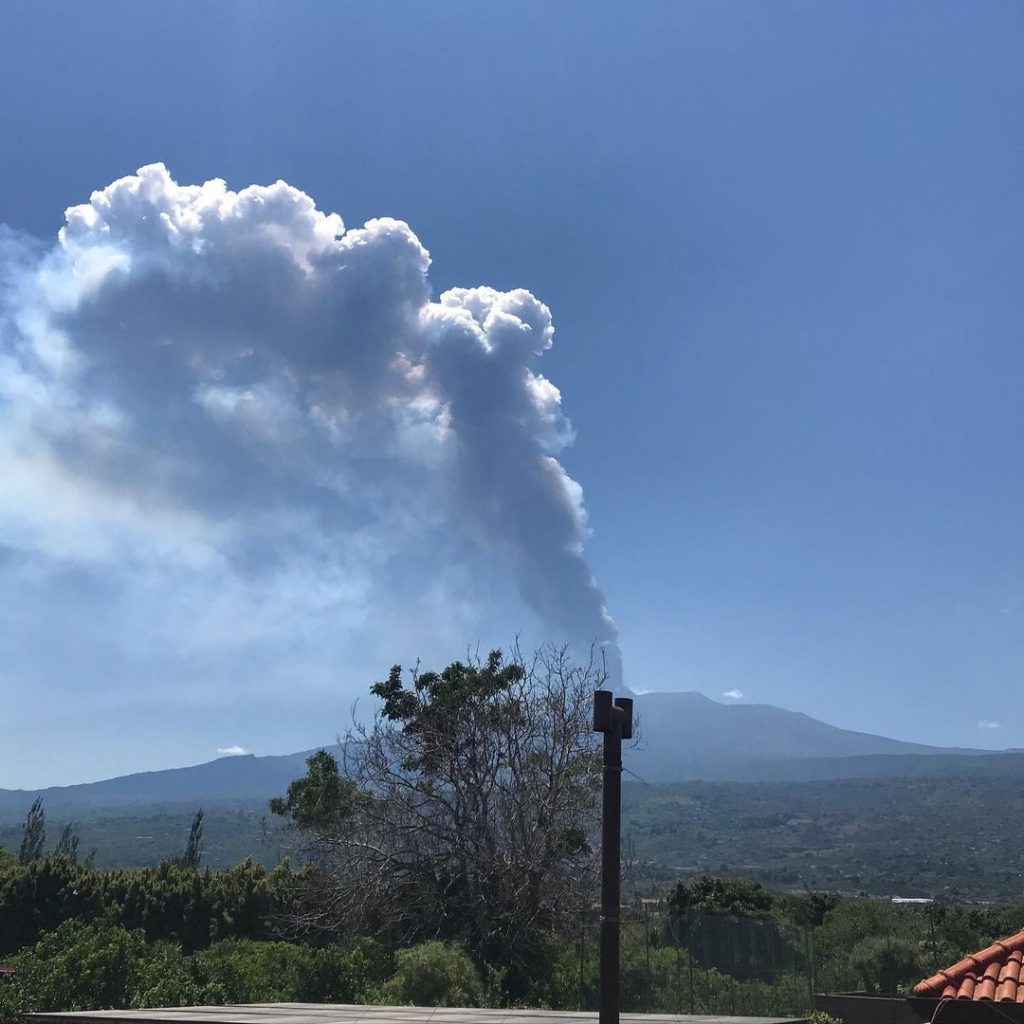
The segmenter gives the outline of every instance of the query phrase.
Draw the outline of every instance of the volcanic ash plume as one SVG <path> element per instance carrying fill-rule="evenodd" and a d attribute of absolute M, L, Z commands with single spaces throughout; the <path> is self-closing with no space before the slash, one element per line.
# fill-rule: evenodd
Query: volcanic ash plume
<path fill-rule="evenodd" d="M 229 574 L 233 587 L 249 592 L 269 578 L 264 597 L 284 578 L 321 610 L 344 604 L 366 616 L 384 587 L 400 587 L 412 537 L 419 565 L 461 548 L 509 567 L 522 597 L 557 635 L 576 643 L 603 644 L 611 673 L 619 674 L 617 631 L 584 556 L 586 521 L 582 492 L 557 459 L 572 437 L 557 388 L 533 369 L 554 336 L 549 309 L 529 292 L 457 287 L 431 301 L 428 254 L 406 223 L 384 218 L 347 231 L 338 215 L 319 212 L 310 196 L 282 182 L 230 192 L 221 180 L 181 187 L 156 163 L 115 182 L 69 211 L 57 245 L 48 251 L 10 234 L 0 236 L 0 467 L 9 485 L 0 501 L 0 524 L 12 549 L 38 562 L 115 562 L 159 587 L 163 567 Z"/>

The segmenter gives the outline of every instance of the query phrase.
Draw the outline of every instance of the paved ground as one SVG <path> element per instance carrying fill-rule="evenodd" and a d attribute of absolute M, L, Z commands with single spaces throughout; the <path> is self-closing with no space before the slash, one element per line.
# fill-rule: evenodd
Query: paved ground
<path fill-rule="evenodd" d="M 596 1024 L 597 1013 L 569 1011 L 509 1010 L 491 1009 L 395 1007 L 333 1004 L 275 1003 L 204 1007 L 162 1008 L 132 1010 L 85 1011 L 31 1015 L 37 1019 L 70 1024 L 103 1024 L 107 1022 L 149 1024 Z M 785 1018 L 769 1018 L 656 1014 L 622 1014 L 622 1024 L 798 1024 Z"/>

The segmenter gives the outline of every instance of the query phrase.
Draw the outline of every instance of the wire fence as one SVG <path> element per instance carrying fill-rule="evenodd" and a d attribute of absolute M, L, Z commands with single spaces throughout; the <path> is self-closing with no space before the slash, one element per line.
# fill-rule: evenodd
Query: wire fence
<path fill-rule="evenodd" d="M 852 982 L 847 958 L 817 952 L 814 928 L 785 923 L 773 918 L 755 918 L 695 912 L 670 916 L 642 906 L 628 911 L 623 907 L 621 946 L 621 1009 L 634 1012 L 765 1016 L 770 1015 L 804 1016 L 814 1009 L 816 992 L 847 990 Z M 597 1009 L 599 921 L 596 910 L 580 919 L 576 956 L 580 1009 Z"/>

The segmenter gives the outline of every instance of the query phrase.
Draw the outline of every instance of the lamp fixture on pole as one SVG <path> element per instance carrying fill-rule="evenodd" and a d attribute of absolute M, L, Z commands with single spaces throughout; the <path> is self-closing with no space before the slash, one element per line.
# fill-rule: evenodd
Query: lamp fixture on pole
<path fill-rule="evenodd" d="M 619 1024 L 620 981 L 621 797 L 621 748 L 623 739 L 630 739 L 633 734 L 633 702 L 631 698 L 613 698 L 611 691 L 599 690 L 594 692 L 593 731 L 603 733 L 601 885 L 599 1013 L 599 1024 Z"/>

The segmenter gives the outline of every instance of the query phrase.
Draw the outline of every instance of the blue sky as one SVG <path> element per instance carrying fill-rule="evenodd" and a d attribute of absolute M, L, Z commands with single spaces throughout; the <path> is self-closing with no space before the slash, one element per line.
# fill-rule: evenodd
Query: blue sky
<path fill-rule="evenodd" d="M 6 6 L 0 36 L 0 214 L 19 275 L 53 247 L 67 207 L 156 161 L 183 187 L 220 177 L 231 191 L 283 180 L 355 229 L 376 216 L 405 220 L 433 258 L 428 277 L 434 298 L 454 286 L 527 289 L 552 311 L 555 344 L 529 364 L 562 392 L 555 432 L 571 419 L 575 440 L 541 438 L 584 494 L 590 532 L 584 554 L 619 630 L 626 683 L 641 689 L 690 689 L 794 708 L 840 725 L 929 743 L 1024 747 L 1024 719 L 1011 698 L 1024 670 L 1024 543 L 1021 530 L 1024 357 L 1021 293 L 1024 157 L 1024 10 L 1016 3 L 406 3 L 50 3 Z M 559 633 L 495 534 L 506 528 L 485 509 L 491 485 L 465 523 L 441 515 L 408 551 L 387 535 L 362 567 L 371 582 L 347 579 L 348 546 L 373 517 L 360 496 L 328 523 L 293 478 L 281 500 L 291 537 L 246 533 L 247 554 L 220 586 L 209 531 L 240 518 L 227 504 L 138 505 L 155 524 L 113 568 L 108 541 L 83 533 L 81 506 L 47 489 L 54 450 L 25 464 L 0 576 L 0 786 L 59 783 L 203 760 L 230 746 L 267 754 L 314 746 L 344 728 L 351 700 L 395 660 L 455 658 L 469 646 Z M 140 429 L 132 437 L 160 448 L 171 420 L 142 421 L 167 383 L 158 361 L 118 363 L 114 411 Z M 67 447 L 60 472 L 117 522 L 107 466 Z M 300 573 L 286 555 L 311 508 L 326 552 L 335 528 L 345 553 L 326 576 L 303 547 Z M 76 345 L 105 345 L 112 324 L 135 323 L 111 302 L 69 327 Z M 260 483 L 225 441 L 223 490 L 237 496 Z M 49 524 L 54 505 L 70 510 L 42 543 L 21 536 L 35 503 Z M 20 417 L 26 445 L 41 445 L 39 421 Z M 168 299 L 164 323 L 144 329 L 171 331 L 178 307 Z M 74 402 L 114 400 L 83 385 Z M 259 577 L 260 556 L 287 575 Z"/>

